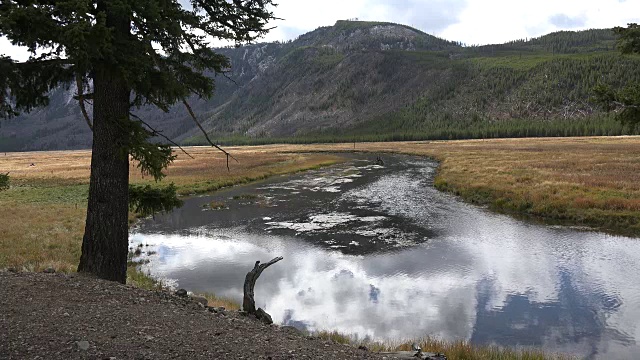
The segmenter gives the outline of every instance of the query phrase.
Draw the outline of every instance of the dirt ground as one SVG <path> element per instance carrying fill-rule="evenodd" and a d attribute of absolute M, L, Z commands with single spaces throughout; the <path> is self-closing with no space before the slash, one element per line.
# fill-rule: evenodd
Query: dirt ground
<path fill-rule="evenodd" d="M 75 274 L 14 273 L 5 271 L 0 273 L 0 359 L 292 359 L 377 359 L 383 356 L 347 346 L 305 335 L 292 328 L 264 324 L 254 319 L 233 311 L 214 312 L 190 299 L 159 291 L 154 292 Z"/>

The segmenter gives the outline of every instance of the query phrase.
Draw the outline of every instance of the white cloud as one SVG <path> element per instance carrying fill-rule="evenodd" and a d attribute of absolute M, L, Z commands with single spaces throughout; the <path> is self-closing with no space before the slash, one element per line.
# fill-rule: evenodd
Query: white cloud
<path fill-rule="evenodd" d="M 274 21 L 271 25 L 278 26 L 265 37 L 266 41 L 285 40 L 290 39 L 319 27 L 332 25 L 338 20 L 357 18 L 364 21 L 386 21 L 406 24 L 427 32 L 438 32 L 455 23 L 468 0 L 404 0 L 396 1 L 374 0 L 352 0 L 348 1 L 338 0 L 313 1 L 287 0 L 276 0 L 279 4 L 275 11 L 275 15 L 283 20 Z"/>
<path fill-rule="evenodd" d="M 333 25 L 337 20 L 351 18 L 402 23 L 450 40 L 461 41 L 468 44 L 502 43 L 511 40 L 534 37 L 560 30 L 574 30 L 594 28 L 608 28 L 616 26 L 623 26 L 630 22 L 640 22 L 640 0 L 621 1 L 617 0 L 460 0 L 453 1 L 433 0 L 398 0 L 394 1 L 374 0 L 359 0 L 349 1 L 327 0 L 320 2 L 293 0 L 280 0 L 275 15 L 285 20 L 272 23 L 278 27 L 270 32 L 265 39 L 269 41 L 290 39 L 321 26 Z"/>
<path fill-rule="evenodd" d="M 616 0 L 539 0 L 535 1 L 513 0 L 497 0 L 479 1 L 469 1 L 468 5 L 460 15 L 460 21 L 438 34 L 448 39 L 461 41 L 468 44 L 477 44 L 500 43 L 512 40 L 539 36 L 558 30 L 574 30 L 594 28 L 608 28 L 616 26 L 623 26 L 630 22 L 640 22 L 640 1 L 635 0 L 623 2 Z M 562 17 L 581 20 L 579 26 L 564 26 L 556 20 Z"/>

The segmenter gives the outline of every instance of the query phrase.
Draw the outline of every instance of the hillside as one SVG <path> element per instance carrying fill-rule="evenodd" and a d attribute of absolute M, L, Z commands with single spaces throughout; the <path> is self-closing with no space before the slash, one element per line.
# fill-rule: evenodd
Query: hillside
<path fill-rule="evenodd" d="M 589 101 L 592 87 L 601 80 L 621 85 L 640 80 L 640 58 L 622 57 L 615 50 L 615 38 L 610 30 L 563 31 L 532 39 L 513 41 L 505 44 L 470 47 L 438 38 L 404 25 L 376 22 L 338 21 L 334 26 L 322 27 L 285 43 L 265 43 L 218 50 L 231 59 L 233 66 L 227 77 L 216 77 L 216 95 L 210 100 L 191 99 L 193 107 L 210 133 L 216 138 L 235 143 L 283 141 L 418 139 L 521 136 L 608 135 L 623 133 L 623 129 L 607 115 L 599 112 Z M 76 89 L 57 89 L 51 96 L 51 104 L 46 108 L 0 123 L 0 151 L 83 148 L 90 146 L 90 133 L 72 96 Z M 136 114 L 182 143 L 197 144 L 203 141 L 184 108 L 176 107 L 166 114 L 157 109 L 141 107 Z"/>

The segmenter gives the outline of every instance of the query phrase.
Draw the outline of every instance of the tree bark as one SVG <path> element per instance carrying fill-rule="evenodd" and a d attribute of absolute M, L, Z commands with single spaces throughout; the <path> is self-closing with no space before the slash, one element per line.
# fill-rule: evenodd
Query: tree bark
<path fill-rule="evenodd" d="M 260 264 L 260 261 L 256 261 L 253 269 L 246 274 L 244 285 L 243 310 L 250 314 L 257 315 L 257 311 L 255 305 L 254 294 L 254 290 L 255 284 L 257 280 L 263 271 L 268 267 L 283 259 L 283 257 L 277 257 L 264 264 Z"/>
<path fill-rule="evenodd" d="M 78 271 L 92 274 L 100 278 L 126 283 L 128 243 L 128 205 L 129 157 L 127 143 L 129 139 L 128 129 L 131 90 L 121 71 L 118 63 L 108 57 L 94 64 L 93 71 L 94 85 L 93 118 L 93 137 L 91 170 L 87 214 L 82 250 Z M 130 19 L 119 7 L 112 8 L 113 3 L 103 0 L 97 2 L 97 11 L 106 14 L 106 26 L 111 29 L 112 41 L 116 52 L 119 45 L 123 46 L 130 35 Z"/>
<path fill-rule="evenodd" d="M 125 146 L 127 138 L 126 124 L 128 120 L 130 92 L 123 78 L 107 67 L 96 71 L 94 79 L 94 106 L 93 138 L 90 183 L 86 223 L 82 247 L 82 253 L 78 271 L 93 274 L 100 278 L 125 283 L 126 279 L 128 244 L 128 200 L 129 156 Z"/>

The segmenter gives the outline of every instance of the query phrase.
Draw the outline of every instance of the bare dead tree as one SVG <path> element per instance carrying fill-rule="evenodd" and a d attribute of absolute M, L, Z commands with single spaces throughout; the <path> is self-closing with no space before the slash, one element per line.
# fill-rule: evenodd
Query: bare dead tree
<path fill-rule="evenodd" d="M 272 322 L 270 317 L 262 308 L 256 309 L 254 297 L 254 289 L 256 281 L 265 269 L 283 259 L 281 256 L 275 258 L 268 262 L 260 265 L 260 261 L 256 261 L 253 269 L 246 274 L 244 285 L 243 310 L 247 313 L 255 316 L 261 320 L 270 323 Z"/>

